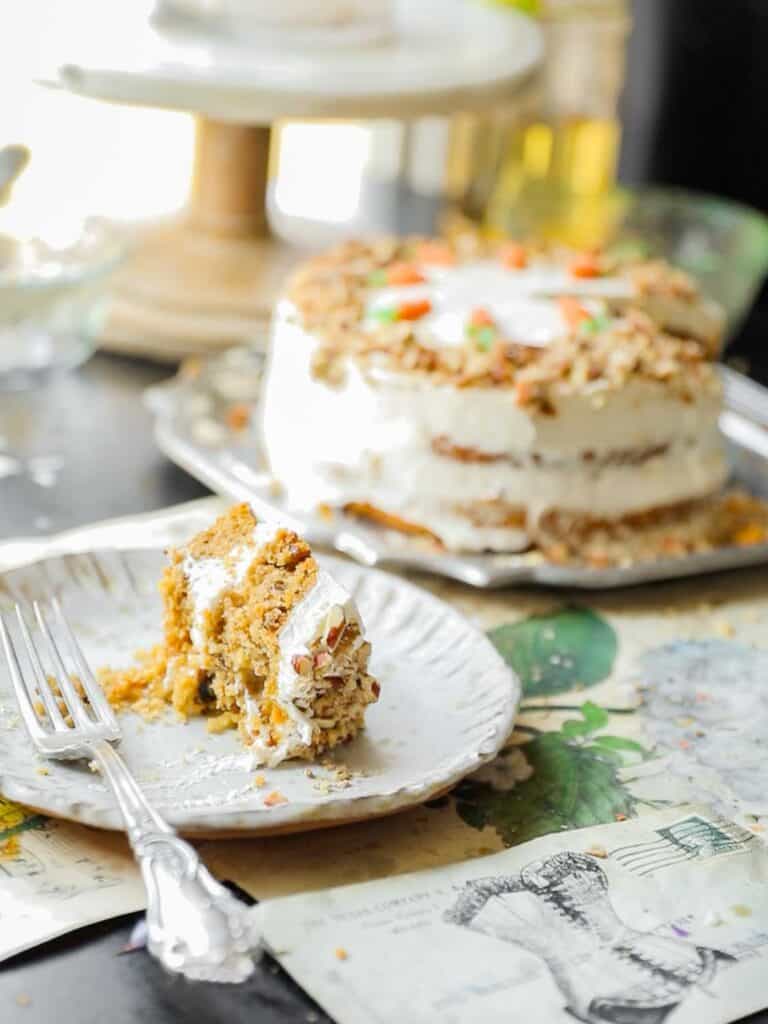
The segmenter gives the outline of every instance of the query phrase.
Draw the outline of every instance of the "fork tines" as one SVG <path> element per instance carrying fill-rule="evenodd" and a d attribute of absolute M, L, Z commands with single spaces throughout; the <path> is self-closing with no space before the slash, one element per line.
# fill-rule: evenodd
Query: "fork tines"
<path fill-rule="evenodd" d="M 14 607 L 21 644 L 15 643 L 8 626 L 0 613 L 0 639 L 22 718 L 32 738 L 38 741 L 51 733 L 77 733 L 92 737 L 97 733 L 104 738 L 119 738 L 119 728 L 113 712 L 100 686 L 95 678 L 65 617 L 58 599 L 53 598 L 48 612 L 36 600 L 31 604 L 35 623 L 31 631 L 20 604 Z M 26 656 L 27 669 L 23 669 L 18 648 L 22 648 Z"/>

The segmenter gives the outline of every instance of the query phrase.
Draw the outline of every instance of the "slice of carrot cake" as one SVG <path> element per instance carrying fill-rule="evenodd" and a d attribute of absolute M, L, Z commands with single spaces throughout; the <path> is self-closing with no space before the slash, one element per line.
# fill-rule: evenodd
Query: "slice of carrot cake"
<path fill-rule="evenodd" d="M 247 503 L 233 507 L 186 546 L 171 551 L 160 585 L 165 611 L 165 638 L 137 670 L 102 673 L 102 681 L 112 703 L 150 710 L 161 701 L 169 702 L 183 715 L 210 715 L 209 727 L 213 732 L 236 725 L 258 764 L 275 765 L 288 758 L 312 758 L 354 736 L 363 726 L 365 708 L 378 698 L 379 684 L 367 673 L 370 650 L 355 602 L 348 592 L 318 565 L 307 543 L 294 532 L 273 522 L 259 521 Z"/>

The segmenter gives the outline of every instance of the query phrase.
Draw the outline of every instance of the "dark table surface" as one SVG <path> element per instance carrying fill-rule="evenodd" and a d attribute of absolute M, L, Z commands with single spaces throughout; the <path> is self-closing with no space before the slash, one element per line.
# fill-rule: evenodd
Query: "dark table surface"
<path fill-rule="evenodd" d="M 75 373 L 64 374 L 39 391 L 0 394 L 0 538 L 41 535 L 108 518 L 150 510 L 197 498 L 209 491 L 165 459 L 153 443 L 151 418 L 141 398 L 144 389 L 170 376 L 173 369 L 132 359 L 99 354 Z"/>

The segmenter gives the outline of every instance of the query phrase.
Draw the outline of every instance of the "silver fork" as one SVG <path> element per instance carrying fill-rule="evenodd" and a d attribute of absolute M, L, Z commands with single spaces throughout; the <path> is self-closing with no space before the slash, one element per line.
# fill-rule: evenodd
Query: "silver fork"
<path fill-rule="evenodd" d="M 57 599 L 52 600 L 53 616 L 47 615 L 36 601 L 32 606 L 41 645 L 36 646 L 20 605 L 14 607 L 28 668 L 24 671 L 10 631 L 0 613 L 0 639 L 23 721 L 37 751 L 51 759 L 94 759 L 111 786 L 124 821 L 126 833 L 143 875 L 147 896 L 148 949 L 167 969 L 197 980 L 238 982 L 248 978 L 261 951 L 254 913 L 211 876 L 192 846 L 180 838 L 150 805 L 114 745 L 120 738 L 120 726 L 101 688 L 94 677 Z M 81 683 L 88 702 L 80 698 L 62 654 L 64 647 Z M 65 711 L 60 707 L 43 666 L 44 659 L 51 669 Z"/>

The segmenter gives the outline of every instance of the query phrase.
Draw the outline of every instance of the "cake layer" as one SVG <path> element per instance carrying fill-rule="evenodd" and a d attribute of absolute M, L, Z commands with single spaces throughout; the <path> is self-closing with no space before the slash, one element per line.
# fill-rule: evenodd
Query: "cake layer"
<path fill-rule="evenodd" d="M 198 686 L 192 697 L 195 707 L 215 702 L 217 711 L 232 715 L 258 763 L 276 764 L 288 757 L 311 756 L 349 738 L 360 729 L 365 706 L 375 699 L 376 683 L 366 674 L 369 649 L 355 602 L 339 583 L 317 565 L 307 545 L 294 533 L 276 523 L 258 522 L 247 504 L 236 507 L 186 548 L 174 553 L 164 589 L 173 625 L 169 633 L 183 636 L 176 661 L 169 658 L 169 682 L 173 689 L 176 675 L 186 693 L 190 667 L 197 674 Z M 189 646 L 183 640 L 184 629 L 188 630 Z"/>
<path fill-rule="evenodd" d="M 296 308 L 283 301 L 276 315 L 263 415 L 264 439 L 272 470 L 284 488 L 288 504 L 297 509 L 367 505 L 435 535 L 450 548 L 518 550 L 529 544 L 539 518 L 551 509 L 585 513 L 602 518 L 614 518 L 707 495 L 722 486 L 726 471 L 717 426 L 721 388 L 712 368 L 700 362 L 691 366 L 689 383 L 631 375 L 618 383 L 603 379 L 579 388 L 549 381 L 545 409 L 535 401 L 521 401 L 519 388 L 462 386 L 422 373 L 398 371 L 348 356 L 341 358 L 339 380 L 330 381 L 312 371 L 321 341 L 303 328 Z"/>
<path fill-rule="evenodd" d="M 355 602 L 346 590 L 317 564 L 306 542 L 277 523 L 259 522 L 248 505 L 235 506 L 182 549 L 171 550 L 160 588 L 165 608 L 164 641 L 130 670 L 103 674 L 102 680 L 111 702 L 154 714 L 168 702 L 183 716 L 207 714 L 209 730 L 216 732 L 235 725 L 257 764 L 275 765 L 290 757 L 312 758 L 354 736 L 363 726 L 365 708 L 378 697 L 378 683 L 367 673 L 370 650 Z"/>
<path fill-rule="evenodd" d="M 290 507 L 307 512 L 327 504 L 410 533 L 431 535 L 450 548 L 469 550 L 520 550 L 535 540 L 541 521 L 554 513 L 582 519 L 617 520 L 703 498 L 719 490 L 727 473 L 717 428 L 722 389 L 710 360 L 720 344 L 723 320 L 720 309 L 702 296 L 690 277 L 660 262 L 628 263 L 606 253 L 579 253 L 531 245 L 488 243 L 473 237 L 456 241 L 387 238 L 345 244 L 308 262 L 295 276 L 275 314 L 262 420 L 265 450 Z"/>

